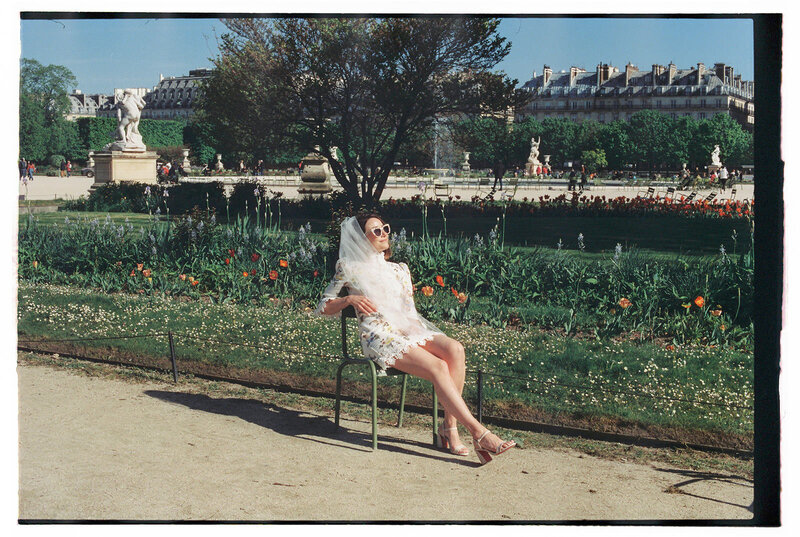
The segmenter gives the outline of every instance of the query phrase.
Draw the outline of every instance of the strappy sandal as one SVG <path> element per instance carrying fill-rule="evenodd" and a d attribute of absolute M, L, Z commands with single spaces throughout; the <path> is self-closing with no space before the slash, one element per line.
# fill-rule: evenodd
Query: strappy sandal
<path fill-rule="evenodd" d="M 511 440 L 501 442 L 495 450 L 489 450 L 481 446 L 480 442 L 491 432 L 487 428 L 480 437 L 476 439 L 473 436 L 473 444 L 476 452 L 482 465 L 486 464 L 492 460 L 492 454 L 499 455 L 507 451 L 516 445 L 515 441 Z"/>
<path fill-rule="evenodd" d="M 449 449 L 450 453 L 461 456 L 465 456 L 469 455 L 468 449 L 463 443 L 455 446 L 450 441 L 450 434 L 443 434 L 443 431 L 457 431 L 457 426 L 452 428 L 440 429 L 437 435 L 436 447 L 443 449 Z"/>

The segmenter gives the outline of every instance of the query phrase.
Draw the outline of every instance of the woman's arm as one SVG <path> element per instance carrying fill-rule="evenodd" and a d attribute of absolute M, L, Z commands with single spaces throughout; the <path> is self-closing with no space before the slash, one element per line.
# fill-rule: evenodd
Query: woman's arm
<path fill-rule="evenodd" d="M 366 314 L 373 313 L 377 311 L 373 304 L 363 295 L 350 295 L 343 297 L 338 296 L 342 288 L 346 282 L 342 260 L 338 260 L 336 266 L 336 271 L 333 278 L 328 286 L 323 293 L 322 297 L 315 311 L 316 314 L 328 316 L 340 316 L 341 311 L 345 308 L 352 305 L 359 311 Z"/>

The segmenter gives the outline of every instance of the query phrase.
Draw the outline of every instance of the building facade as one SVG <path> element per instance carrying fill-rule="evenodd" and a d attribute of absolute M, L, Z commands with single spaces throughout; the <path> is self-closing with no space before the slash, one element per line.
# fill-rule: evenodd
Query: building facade
<path fill-rule="evenodd" d="M 208 69 L 197 69 L 189 72 L 188 76 L 168 77 L 160 77 L 160 81 L 144 99 L 147 104 L 142 112 L 142 118 L 159 119 L 170 119 L 183 118 L 188 119 L 194 115 L 194 104 L 200 92 L 201 81 L 209 77 L 212 71 Z"/>
<path fill-rule="evenodd" d="M 718 113 L 728 114 L 748 130 L 752 130 L 754 122 L 754 85 L 752 81 L 743 81 L 740 75 L 734 75 L 734 68 L 718 62 L 708 70 L 702 62 L 689 69 L 679 69 L 672 62 L 667 66 L 653 64 L 651 71 L 643 71 L 628 63 L 623 71 L 607 64 L 598 64 L 594 74 L 576 66 L 556 74 L 546 64 L 541 75 L 533 74 L 533 78 L 522 86 L 531 93 L 532 101 L 518 113 L 518 118 L 533 117 L 540 120 L 549 117 L 559 117 L 576 121 L 593 120 L 603 123 L 619 120 L 628 120 L 637 110 L 648 109 L 660 111 L 674 118 L 690 116 L 696 119 L 709 119 Z"/>
<path fill-rule="evenodd" d="M 191 118 L 194 114 L 194 104 L 200 92 L 200 82 L 211 75 L 211 69 L 198 69 L 190 71 L 188 76 L 170 77 L 166 78 L 162 75 L 158 84 L 151 89 L 147 88 L 115 88 L 113 95 L 93 94 L 95 95 L 84 94 L 79 90 L 75 90 L 69 97 L 72 106 L 70 112 L 66 117 L 69 121 L 81 117 L 116 117 L 116 105 L 126 89 L 143 98 L 146 104 L 142 112 L 142 118 L 161 119 Z"/>

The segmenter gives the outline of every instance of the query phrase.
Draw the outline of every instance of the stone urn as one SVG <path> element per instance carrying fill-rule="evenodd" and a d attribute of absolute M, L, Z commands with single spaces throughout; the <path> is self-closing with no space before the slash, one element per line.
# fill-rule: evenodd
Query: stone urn
<path fill-rule="evenodd" d="M 186 170 L 190 170 L 190 162 L 188 157 L 189 155 L 189 149 L 184 149 L 182 150 L 183 158 L 182 167 Z"/>
<path fill-rule="evenodd" d="M 220 154 L 216 154 L 216 158 L 215 169 L 217 171 L 223 171 L 224 167 L 221 160 L 222 155 Z"/>
<path fill-rule="evenodd" d="M 299 194 L 327 194 L 333 191 L 330 182 L 330 177 L 333 176 L 328 159 L 319 153 L 319 146 L 314 149 L 316 150 L 311 152 L 302 159 L 302 168 L 300 176 L 301 184 L 298 188 Z"/>

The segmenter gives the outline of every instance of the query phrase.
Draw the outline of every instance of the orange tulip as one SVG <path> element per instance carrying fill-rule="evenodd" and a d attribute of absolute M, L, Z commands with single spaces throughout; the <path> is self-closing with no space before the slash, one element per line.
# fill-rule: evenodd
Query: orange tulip
<path fill-rule="evenodd" d="M 278 275 L 277 271 L 273 270 L 269 272 L 269 278 L 272 280 L 276 280 L 278 276 Z"/>
<path fill-rule="evenodd" d="M 700 308 L 704 307 L 705 301 L 704 303 L 704 298 L 701 296 L 699 296 L 695 298 L 694 303 Z"/>
<path fill-rule="evenodd" d="M 131 277 L 135 276 L 135 272 L 133 269 L 130 274 Z"/>
<path fill-rule="evenodd" d="M 34 260 L 36 261 L 33 261 L 33 267 L 36 269 L 38 266 L 38 261 Z"/>
<path fill-rule="evenodd" d="M 226 265 L 229 265 L 230 263 L 230 258 L 226 258 L 225 261 Z"/>
<path fill-rule="evenodd" d="M 718 317 L 719 316 L 722 314 L 722 311 L 718 309 L 716 310 L 714 310 L 710 311 L 711 315 Z"/>
<path fill-rule="evenodd" d="M 442 276 L 438 275 L 436 277 L 436 281 L 440 286 L 444 287 L 445 285 Z"/>
<path fill-rule="evenodd" d="M 199 280 L 194 280 L 193 282 L 192 280 L 192 285 L 195 286 L 199 284 L 200 283 Z"/>
<path fill-rule="evenodd" d="M 143 264 L 142 263 L 138 263 L 137 265 L 137 269 L 138 271 L 142 271 L 143 267 Z"/>
<path fill-rule="evenodd" d="M 429 286 L 424 286 L 422 289 L 422 291 L 423 295 L 427 296 L 431 296 L 433 293 L 433 288 Z"/>
<path fill-rule="evenodd" d="M 454 296 L 458 297 L 459 294 L 458 291 L 454 290 L 456 289 L 451 287 L 451 292 L 452 292 Z"/>
<path fill-rule="evenodd" d="M 243 277 L 248 277 L 248 272 L 244 271 L 243 273 Z"/>
<path fill-rule="evenodd" d="M 627 299 L 628 298 L 622 297 L 619 302 L 619 305 L 624 309 L 625 309 L 633 304 Z"/>
<path fill-rule="evenodd" d="M 180 274 L 179 277 L 182 281 L 185 280 L 186 280 L 186 275 L 184 274 Z"/>
<path fill-rule="evenodd" d="M 319 271 L 318 270 L 314 270 L 313 275 L 314 278 L 318 277 L 319 273 Z"/>
<path fill-rule="evenodd" d="M 675 349 L 674 345 L 667 345 L 666 348 L 668 350 L 675 350 Z"/>
<path fill-rule="evenodd" d="M 459 303 L 465 303 L 467 299 L 467 296 L 462 292 L 457 294 Z"/>
<path fill-rule="evenodd" d="M 723 324 L 720 325 L 720 330 L 723 331 L 727 330 L 726 329 L 725 325 Z"/>
<path fill-rule="evenodd" d="M 189 276 L 188 278 L 190 283 L 193 283 L 195 280 L 193 276 Z"/>
<path fill-rule="evenodd" d="M 151 271 L 150 269 L 146 269 L 142 271 L 142 272 L 145 277 L 150 277 L 151 273 Z"/>
<path fill-rule="evenodd" d="M 285 268 L 289 267 L 288 266 L 288 262 L 285 260 L 281 259 L 279 262 L 280 267 Z"/>

